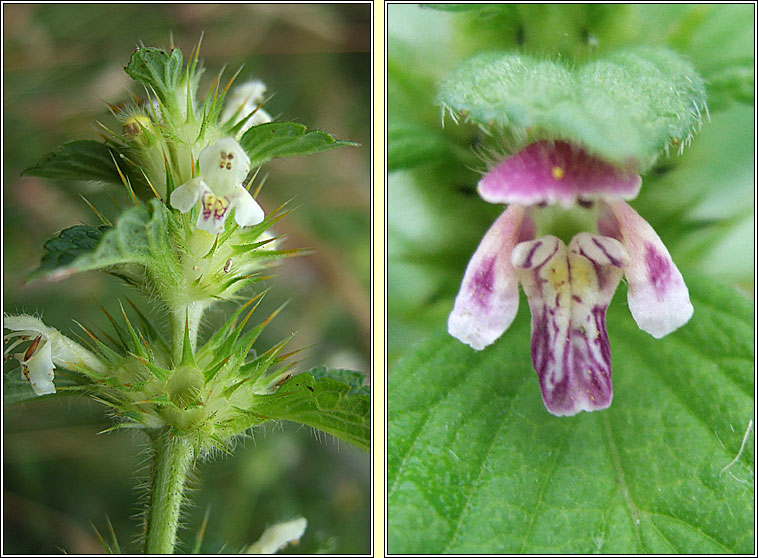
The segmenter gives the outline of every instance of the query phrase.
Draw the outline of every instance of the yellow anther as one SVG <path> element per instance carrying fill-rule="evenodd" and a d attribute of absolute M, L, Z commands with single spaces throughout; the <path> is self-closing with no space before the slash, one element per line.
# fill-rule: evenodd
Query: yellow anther
<path fill-rule="evenodd" d="M 565 173 L 563 169 L 559 166 L 555 165 L 557 166 L 553 166 L 552 171 L 552 175 L 555 180 L 561 180 L 563 177 Z"/>

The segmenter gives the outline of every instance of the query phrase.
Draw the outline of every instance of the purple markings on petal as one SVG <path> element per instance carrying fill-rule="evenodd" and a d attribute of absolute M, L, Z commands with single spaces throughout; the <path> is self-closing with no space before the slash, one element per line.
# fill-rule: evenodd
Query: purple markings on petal
<path fill-rule="evenodd" d="M 573 415 L 583 410 L 588 411 L 603 409 L 610 405 L 612 397 L 610 348 L 605 325 L 605 313 L 628 260 L 624 249 L 616 240 L 583 233 L 575 237 L 568 248 L 556 237 L 547 237 L 517 245 L 514 249 L 512 259 L 528 299 L 532 316 L 531 356 L 534 367 L 539 377 L 543 400 L 548 411 L 559 416 Z"/>
<path fill-rule="evenodd" d="M 496 257 L 483 259 L 480 266 L 476 269 L 471 286 L 472 291 L 471 294 L 472 302 L 476 304 L 482 308 L 486 308 L 490 304 L 490 300 L 494 294 L 494 275 L 495 277 L 494 268 Z"/>
<path fill-rule="evenodd" d="M 693 315 L 693 308 L 689 298 L 688 290 L 680 273 L 660 238 L 648 223 L 627 204 L 621 200 L 613 203 L 602 205 L 598 228 L 601 234 L 612 235 L 622 243 L 629 256 L 629 263 L 624 272 L 629 285 L 628 298 L 629 307 L 633 317 L 640 328 L 657 338 L 667 335 L 686 323 Z"/>
<path fill-rule="evenodd" d="M 511 252 L 517 242 L 534 234 L 534 225 L 522 206 L 512 205 L 502 214 L 488 231 L 468 264 L 454 307 L 448 319 L 448 333 L 477 350 L 481 350 L 496 340 L 510 325 L 515 317 L 518 307 L 518 279 L 511 263 Z"/>
<path fill-rule="evenodd" d="M 649 282 L 658 294 L 659 298 L 663 298 L 667 292 L 668 286 L 671 280 L 671 267 L 667 259 L 656 250 L 655 246 L 650 243 L 645 243 L 645 264 L 647 268 L 648 278 Z"/>
<path fill-rule="evenodd" d="M 641 183 L 639 175 L 613 166 L 589 154 L 582 147 L 562 141 L 541 141 L 529 145 L 516 154 L 502 162 L 485 175 L 479 183 L 479 192 L 482 198 L 491 203 L 513 203 L 525 205 L 558 204 L 568 207 L 580 202 L 587 207 L 596 199 L 608 200 L 631 199 L 637 196 Z"/>

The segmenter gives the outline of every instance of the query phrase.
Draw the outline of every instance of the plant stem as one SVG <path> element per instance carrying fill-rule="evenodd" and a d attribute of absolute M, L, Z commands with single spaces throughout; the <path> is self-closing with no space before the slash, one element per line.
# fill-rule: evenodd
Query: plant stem
<path fill-rule="evenodd" d="M 185 483 L 190 469 L 193 455 L 193 446 L 185 436 L 170 436 L 166 428 L 151 436 L 153 459 L 149 495 L 145 516 L 145 540 L 144 553 L 149 554 L 171 554 L 174 548 L 179 521 L 179 515 L 184 496 Z"/>

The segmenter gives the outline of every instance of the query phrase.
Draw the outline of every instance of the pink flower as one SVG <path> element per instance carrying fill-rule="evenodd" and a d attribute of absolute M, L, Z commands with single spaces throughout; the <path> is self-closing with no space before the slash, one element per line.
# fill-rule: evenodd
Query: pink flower
<path fill-rule="evenodd" d="M 650 225 L 623 200 L 636 197 L 641 181 L 639 176 L 592 157 L 581 148 L 564 142 L 535 142 L 497 166 L 478 183 L 481 196 L 489 202 L 511 204 L 489 229 L 468 265 L 448 323 L 448 333 L 479 351 L 494 342 L 511 324 L 517 312 L 519 282 L 527 296 L 531 313 L 531 355 L 547 410 L 557 416 L 608 408 L 612 399 L 610 347 L 605 324 L 606 310 L 623 274 L 627 279 L 629 308 L 638 326 L 658 339 L 688 322 L 693 312 L 687 288 L 666 247 Z M 557 236 L 538 236 L 533 214 L 546 204 L 570 207 L 575 204 L 594 208 L 597 233 L 583 232 L 575 235 L 567 247 Z"/>

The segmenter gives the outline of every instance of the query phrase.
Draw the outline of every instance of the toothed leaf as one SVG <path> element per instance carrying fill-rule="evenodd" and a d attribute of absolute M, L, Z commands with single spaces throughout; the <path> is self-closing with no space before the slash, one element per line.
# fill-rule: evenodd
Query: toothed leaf
<path fill-rule="evenodd" d="M 370 397 L 359 387 L 356 391 L 357 377 L 343 371 L 315 369 L 314 371 L 303 373 L 293 377 L 283 383 L 274 394 L 256 397 L 254 406 L 246 411 L 249 414 L 270 419 L 283 419 L 307 425 L 332 435 L 365 451 L 369 452 L 371 435 L 370 422 Z M 310 372 L 315 372 L 318 379 Z"/>
<path fill-rule="evenodd" d="M 305 126 L 291 122 L 275 122 L 253 126 L 242 136 L 240 143 L 250 157 L 253 168 L 276 158 L 311 154 L 346 146 L 356 146 L 359 144 L 349 141 L 337 140 L 327 133 L 319 130 L 307 131 Z"/>
<path fill-rule="evenodd" d="M 167 253 L 171 251 L 167 238 L 165 214 L 167 210 L 159 201 L 153 200 L 150 204 L 132 208 L 123 213 L 113 228 L 79 226 L 64 230 L 59 236 L 48 241 L 45 245 L 47 252 L 43 257 L 40 267 L 31 274 L 30 278 L 45 277 L 53 279 L 61 279 L 78 272 L 105 268 L 130 263 L 137 263 L 149 266 L 165 262 Z"/>
<path fill-rule="evenodd" d="M 687 279 L 695 311 L 691 322 L 666 338 L 657 340 L 640 331 L 628 312 L 626 293 L 618 292 L 607 313 L 612 352 L 614 399 L 610 409 L 560 418 L 546 412 L 529 355 L 529 312 L 521 312 L 501 340 L 479 353 L 440 331 L 413 350 L 389 373 L 388 476 L 389 553 L 396 554 L 614 554 L 754 554 L 754 435 L 744 435 L 754 416 L 754 338 L 753 303 L 734 291 L 697 275 Z"/>
<path fill-rule="evenodd" d="M 114 163 L 115 158 L 125 176 L 128 177 L 133 187 L 141 192 L 148 187 L 145 181 L 138 171 L 132 172 L 129 163 L 120 157 L 119 153 L 105 144 L 91 140 L 79 140 L 66 143 L 56 150 L 45 155 L 34 165 L 24 170 L 22 174 L 52 179 L 94 181 L 124 187 Z"/>
<path fill-rule="evenodd" d="M 48 240 L 44 245 L 45 252 L 39 269 L 54 270 L 68 265 L 81 255 L 91 252 L 102 238 L 103 234 L 112 228 L 105 226 L 96 227 L 87 225 L 77 225 L 61 231 L 59 235 Z"/>

